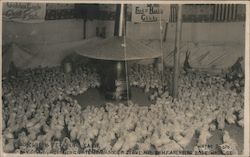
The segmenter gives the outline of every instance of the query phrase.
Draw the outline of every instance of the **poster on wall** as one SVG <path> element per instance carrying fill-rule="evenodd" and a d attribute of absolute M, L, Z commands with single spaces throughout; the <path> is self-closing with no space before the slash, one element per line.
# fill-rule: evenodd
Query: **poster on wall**
<path fill-rule="evenodd" d="M 6 2 L 8 3 L 3 3 L 3 20 L 8 21 L 20 22 L 25 23 L 37 23 L 42 22 L 45 20 L 46 8 L 46 4 L 44 3 L 22 3 Z"/>
<path fill-rule="evenodd" d="M 135 23 L 148 23 L 164 21 L 167 22 L 169 21 L 170 9 L 170 5 L 150 4 L 133 4 L 132 7 L 132 22 Z"/>

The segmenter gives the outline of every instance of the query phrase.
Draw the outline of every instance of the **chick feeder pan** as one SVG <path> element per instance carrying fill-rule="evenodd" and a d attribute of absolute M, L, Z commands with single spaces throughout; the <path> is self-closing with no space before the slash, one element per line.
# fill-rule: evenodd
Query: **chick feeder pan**
<path fill-rule="evenodd" d="M 150 59 L 161 57 L 162 55 L 161 53 L 141 43 L 126 36 L 115 36 L 104 39 L 96 41 L 83 45 L 75 50 L 77 54 L 86 57 L 99 60 L 103 63 L 100 68 L 101 80 L 101 86 L 105 96 L 107 99 L 120 100 L 127 100 L 131 98 L 131 95 L 128 74 L 127 61 L 137 60 Z"/>

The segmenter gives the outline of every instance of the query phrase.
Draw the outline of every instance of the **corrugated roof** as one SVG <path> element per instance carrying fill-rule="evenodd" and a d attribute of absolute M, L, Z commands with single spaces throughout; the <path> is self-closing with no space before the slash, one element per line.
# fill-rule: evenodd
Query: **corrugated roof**
<path fill-rule="evenodd" d="M 124 37 L 119 37 L 115 36 L 99 41 L 99 40 L 87 43 L 82 46 L 75 49 L 76 52 L 80 55 L 87 57 L 96 59 L 109 60 L 134 60 L 143 59 L 156 58 L 162 56 L 161 52 L 155 50 L 148 46 L 140 42 L 131 39 L 127 37 L 125 37 L 126 42 L 124 42 Z"/>

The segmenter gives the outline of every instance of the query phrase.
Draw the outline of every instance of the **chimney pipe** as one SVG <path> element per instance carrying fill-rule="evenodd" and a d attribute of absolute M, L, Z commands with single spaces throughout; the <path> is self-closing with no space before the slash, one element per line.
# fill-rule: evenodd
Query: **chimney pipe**
<path fill-rule="evenodd" d="M 124 4 L 117 4 L 116 9 L 115 21 L 114 32 L 114 36 L 120 36 L 120 37 L 125 35 L 125 30 L 126 18 L 125 20 L 126 16 L 126 5 Z"/>
<path fill-rule="evenodd" d="M 124 4 L 121 4 L 120 16 L 119 23 L 119 36 L 123 36 L 124 34 L 123 33 L 124 19 Z"/>
<path fill-rule="evenodd" d="M 121 4 L 117 4 L 116 7 L 115 19 L 114 32 L 114 36 L 119 36 L 119 24 L 120 14 L 121 8 Z"/>

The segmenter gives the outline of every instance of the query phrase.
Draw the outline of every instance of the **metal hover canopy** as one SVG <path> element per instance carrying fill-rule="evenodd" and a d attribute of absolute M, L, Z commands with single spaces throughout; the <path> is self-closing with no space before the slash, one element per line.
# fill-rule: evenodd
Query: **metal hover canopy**
<path fill-rule="evenodd" d="M 162 54 L 154 49 L 139 42 L 131 39 L 127 37 L 122 37 L 114 36 L 109 38 L 101 40 L 95 41 L 93 43 L 89 43 L 77 48 L 75 50 L 77 54 L 87 57 L 96 59 L 107 60 L 119 61 L 134 60 L 145 59 L 156 58 L 162 56 Z"/>

